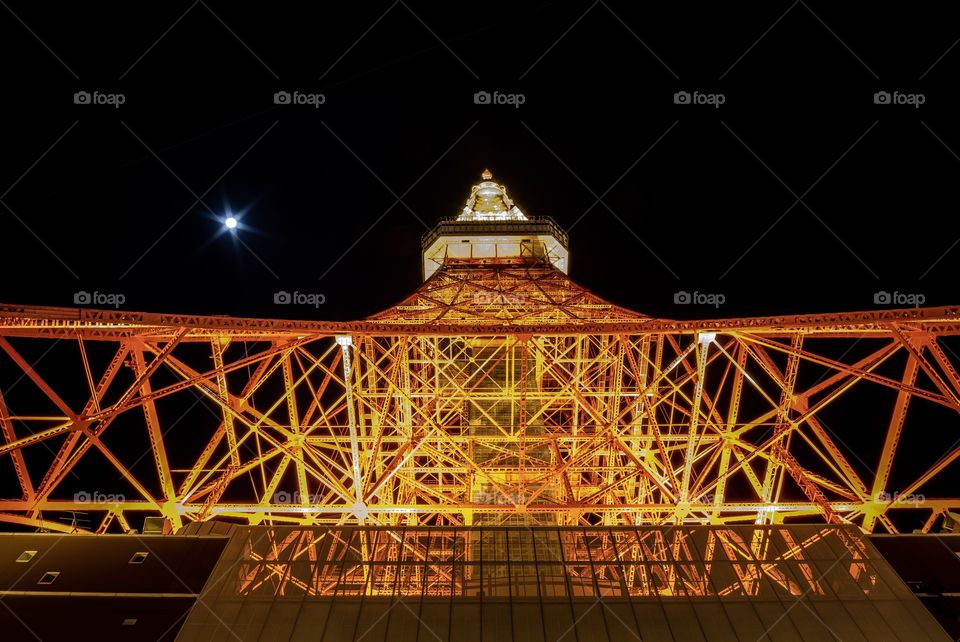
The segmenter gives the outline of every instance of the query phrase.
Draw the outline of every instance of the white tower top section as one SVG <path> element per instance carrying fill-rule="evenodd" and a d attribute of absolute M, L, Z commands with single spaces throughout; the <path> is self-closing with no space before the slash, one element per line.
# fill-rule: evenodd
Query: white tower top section
<path fill-rule="evenodd" d="M 485 169 L 481 176 L 483 181 L 473 187 L 461 214 L 457 217 L 456 221 L 526 221 L 530 219 L 514 204 L 507 194 L 505 186 L 492 181 L 492 174 L 489 169 Z"/>
<path fill-rule="evenodd" d="M 424 279 L 428 279 L 446 262 L 468 263 L 480 266 L 537 264 L 548 263 L 565 274 L 568 269 L 568 241 L 566 232 L 548 217 L 529 217 L 510 199 L 504 186 L 494 181 L 490 170 L 483 170 L 481 183 L 473 186 L 461 213 L 454 217 L 443 219 L 422 238 Z"/>

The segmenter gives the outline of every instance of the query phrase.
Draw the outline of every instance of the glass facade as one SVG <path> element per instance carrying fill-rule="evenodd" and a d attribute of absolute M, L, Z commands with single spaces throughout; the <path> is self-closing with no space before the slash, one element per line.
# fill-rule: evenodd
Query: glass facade
<path fill-rule="evenodd" d="M 744 640 L 748 639 L 941 640 L 949 639 L 918 600 L 856 528 L 829 525 L 747 526 L 577 527 L 238 527 L 179 636 L 180 640 L 388 640 Z"/>

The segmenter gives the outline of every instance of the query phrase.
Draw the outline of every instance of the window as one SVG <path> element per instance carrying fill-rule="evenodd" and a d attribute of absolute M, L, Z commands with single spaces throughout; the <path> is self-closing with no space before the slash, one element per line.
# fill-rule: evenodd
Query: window
<path fill-rule="evenodd" d="M 140 551 L 135 553 L 129 561 L 129 564 L 141 564 L 148 558 L 148 553 Z"/>
<path fill-rule="evenodd" d="M 138 618 L 125 618 L 122 622 L 122 626 L 132 626 L 136 624 L 138 620 L 136 619 Z"/>
<path fill-rule="evenodd" d="M 37 554 L 37 550 L 27 550 L 22 552 L 18 558 L 16 559 L 16 563 L 25 563 L 30 561 Z"/>
<path fill-rule="evenodd" d="M 38 582 L 39 585 L 47 585 L 52 584 L 56 580 L 60 573 L 61 572 L 56 572 L 48 571 L 43 574 Z"/>

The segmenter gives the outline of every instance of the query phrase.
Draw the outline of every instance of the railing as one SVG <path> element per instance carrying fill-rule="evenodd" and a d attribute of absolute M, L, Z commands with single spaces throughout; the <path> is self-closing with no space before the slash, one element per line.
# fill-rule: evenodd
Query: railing
<path fill-rule="evenodd" d="M 557 239 L 564 247 L 568 247 L 568 234 L 554 220 L 548 217 L 540 217 L 530 218 L 525 221 L 459 221 L 454 217 L 448 217 L 440 220 L 433 228 L 424 234 L 421 241 L 422 249 L 425 250 L 441 236 L 446 235 L 471 234 L 550 235 Z"/>

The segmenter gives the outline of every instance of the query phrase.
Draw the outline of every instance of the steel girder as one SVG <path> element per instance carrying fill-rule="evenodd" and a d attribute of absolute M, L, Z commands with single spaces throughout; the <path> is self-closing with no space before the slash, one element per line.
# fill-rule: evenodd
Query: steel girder
<path fill-rule="evenodd" d="M 948 340 L 958 332 L 957 307 L 683 322 L 649 318 L 604 302 L 548 266 L 448 265 L 396 307 L 358 322 L 297 322 L 5 306 L 0 309 L 0 466 L 9 487 L 0 501 L 0 520 L 11 524 L 104 532 L 138 526 L 144 515 L 166 515 L 174 524 L 216 518 L 283 524 L 456 525 L 509 523 L 572 524 L 775 523 L 816 520 L 897 532 L 900 514 L 915 514 L 929 531 L 946 512 L 960 509 L 960 500 L 944 483 L 957 474 L 960 446 L 911 448 L 909 465 L 898 464 L 903 440 L 959 432 L 960 384 Z"/>

